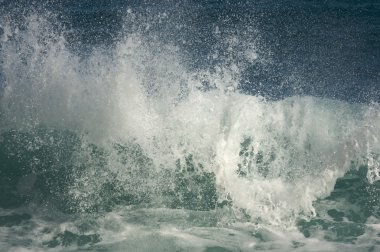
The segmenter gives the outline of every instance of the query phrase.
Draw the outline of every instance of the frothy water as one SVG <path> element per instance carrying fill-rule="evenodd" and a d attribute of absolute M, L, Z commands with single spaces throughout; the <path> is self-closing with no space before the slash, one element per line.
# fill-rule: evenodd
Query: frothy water
<path fill-rule="evenodd" d="M 375 251 L 379 243 L 379 231 L 380 107 L 376 102 L 352 103 L 328 98 L 299 95 L 278 99 L 244 93 L 240 87 L 246 73 L 253 65 L 265 68 L 270 62 L 270 55 L 257 33 L 222 36 L 219 27 L 214 27 L 213 34 L 217 41 L 208 56 L 213 64 L 194 66 L 189 56 L 183 53 L 180 46 L 168 42 L 164 35 L 158 36 L 156 23 L 172 21 L 166 12 L 146 19 L 132 9 L 127 9 L 122 30 L 110 46 L 95 46 L 82 55 L 67 39 L 71 33 L 60 26 L 55 16 L 35 13 L 22 17 L 21 26 L 10 17 L 4 17 L 1 24 L 0 133 L 1 186 L 0 246 L 3 251 L 38 251 L 50 249 L 54 251 L 165 251 L 250 251 L 254 250 L 345 251 Z"/>

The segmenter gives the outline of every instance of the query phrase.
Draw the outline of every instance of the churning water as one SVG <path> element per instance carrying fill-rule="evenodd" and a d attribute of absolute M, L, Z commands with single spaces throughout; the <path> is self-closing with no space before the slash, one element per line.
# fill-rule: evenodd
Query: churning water
<path fill-rule="evenodd" d="M 0 251 L 380 251 L 380 245 L 380 71 L 380 5 L 374 1 L 328 1 L 321 3 L 310 1 L 255 2 L 193 1 L 177 2 L 80 1 L 12 2 L 0 1 Z"/>

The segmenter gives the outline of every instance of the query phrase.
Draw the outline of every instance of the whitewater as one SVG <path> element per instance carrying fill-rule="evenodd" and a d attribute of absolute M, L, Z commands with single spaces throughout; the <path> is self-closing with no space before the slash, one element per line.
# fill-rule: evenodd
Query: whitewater
<path fill-rule="evenodd" d="M 375 101 L 353 102 L 301 93 L 285 97 L 272 98 L 258 92 L 253 94 L 244 91 L 241 83 L 252 65 L 269 66 L 271 53 L 253 27 L 245 27 L 247 32 L 226 34 L 217 26 L 212 27 L 215 43 L 207 56 L 212 64 L 194 66 L 194 60 L 188 57 L 177 44 L 168 42 L 167 31 L 157 30 L 164 22 L 178 22 L 165 12 L 148 17 L 128 7 L 123 14 L 121 30 L 111 44 L 79 48 L 70 39 L 70 32 L 52 12 L 34 10 L 15 20 L 10 14 L 1 17 L 0 62 L 0 251 L 298 251 L 380 251 L 380 203 L 379 199 L 380 159 L 380 105 Z M 297 83 L 292 75 L 286 81 Z"/>

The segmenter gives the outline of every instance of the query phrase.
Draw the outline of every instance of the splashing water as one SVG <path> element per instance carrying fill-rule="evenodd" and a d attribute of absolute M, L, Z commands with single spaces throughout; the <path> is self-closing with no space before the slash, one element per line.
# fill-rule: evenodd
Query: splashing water
<path fill-rule="evenodd" d="M 271 58 L 263 51 L 259 36 L 247 39 L 246 34 L 224 37 L 217 26 L 214 31 L 214 39 L 220 39 L 208 55 L 214 64 L 194 67 L 180 47 L 157 36 L 154 25 L 171 19 L 165 12 L 137 26 L 142 17 L 128 9 L 124 27 L 115 43 L 108 47 L 95 47 L 86 55 L 80 55 L 70 48 L 66 31 L 58 32 L 50 18 L 35 13 L 24 17 L 22 28 L 6 18 L 2 19 L 1 52 L 0 134 L 1 186 L 0 206 L 3 210 L 0 218 L 1 246 L 6 250 L 50 248 L 73 249 L 84 246 L 113 251 L 136 247 L 143 251 L 181 248 L 194 251 L 247 251 L 253 248 L 266 250 L 293 249 L 301 247 L 308 251 L 320 239 L 323 250 L 354 249 L 361 244 L 372 244 L 371 232 L 378 230 L 379 202 L 377 198 L 380 163 L 380 107 L 377 103 L 364 104 L 300 95 L 275 100 L 246 94 L 240 88 L 243 77 L 252 65 L 267 65 Z M 361 200 L 353 203 L 347 195 L 354 183 Z M 20 230 L 25 227 L 32 229 L 35 236 Z M 158 236 L 149 245 L 142 240 Z M 339 189 L 339 183 L 347 183 L 347 188 Z M 355 206 L 348 210 L 346 201 Z M 347 228 L 353 233 L 341 233 Z M 361 212 L 362 203 L 367 207 Z"/>

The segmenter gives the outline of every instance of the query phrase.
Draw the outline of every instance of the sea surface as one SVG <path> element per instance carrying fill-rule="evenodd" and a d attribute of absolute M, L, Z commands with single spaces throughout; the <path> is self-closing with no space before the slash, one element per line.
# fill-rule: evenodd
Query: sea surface
<path fill-rule="evenodd" d="M 49 0 L 0 0 L 0 251 L 198 251 L 202 252 L 265 251 L 380 251 L 380 2 L 376 0 L 255 0 L 249 1 L 205 0 L 201 1 L 143 0 Z"/>

